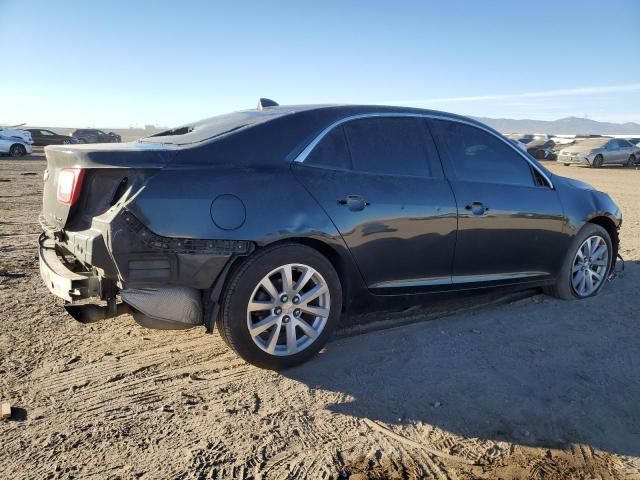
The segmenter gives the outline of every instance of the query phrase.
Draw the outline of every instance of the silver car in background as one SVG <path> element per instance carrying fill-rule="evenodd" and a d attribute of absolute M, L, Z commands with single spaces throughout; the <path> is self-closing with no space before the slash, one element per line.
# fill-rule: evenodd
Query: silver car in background
<path fill-rule="evenodd" d="M 618 164 L 629 166 L 635 163 L 639 149 L 627 141 L 622 139 L 602 138 L 590 138 L 580 141 L 561 150 L 556 160 L 566 165 L 575 164 L 590 166 L 596 168 L 606 164 Z"/>

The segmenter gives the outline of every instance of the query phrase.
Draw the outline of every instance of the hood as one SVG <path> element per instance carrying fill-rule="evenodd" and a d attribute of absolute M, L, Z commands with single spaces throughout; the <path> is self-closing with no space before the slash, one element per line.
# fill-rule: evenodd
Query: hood
<path fill-rule="evenodd" d="M 571 178 L 565 177 L 556 176 L 555 179 L 561 179 L 562 183 L 572 188 L 583 190 L 596 191 L 596 189 L 591 185 L 583 181 Z"/>

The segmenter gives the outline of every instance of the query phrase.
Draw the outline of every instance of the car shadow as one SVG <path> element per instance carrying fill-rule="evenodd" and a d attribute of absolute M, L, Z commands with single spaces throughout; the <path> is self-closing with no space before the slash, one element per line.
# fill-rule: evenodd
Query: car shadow
<path fill-rule="evenodd" d="M 626 272 L 606 287 L 598 297 L 578 302 L 565 302 L 541 295 L 506 306 L 492 307 L 475 312 L 344 339 L 331 343 L 319 357 L 306 364 L 283 372 L 285 376 L 318 389 L 339 393 L 336 397 L 344 400 L 326 406 L 334 413 L 380 421 L 392 425 L 406 425 L 422 422 L 462 436 L 505 441 L 537 447 L 560 448 L 573 443 L 584 444 L 613 453 L 640 456 L 640 331 L 638 327 L 638 305 L 640 278 L 640 262 L 628 262 Z"/>

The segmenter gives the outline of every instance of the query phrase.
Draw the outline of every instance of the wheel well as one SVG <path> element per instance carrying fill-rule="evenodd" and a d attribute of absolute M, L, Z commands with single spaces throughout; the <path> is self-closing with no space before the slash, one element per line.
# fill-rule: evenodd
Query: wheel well
<path fill-rule="evenodd" d="M 614 250 L 614 262 L 616 256 L 618 252 L 619 241 L 618 232 L 614 222 L 609 218 L 604 216 L 600 216 L 589 220 L 589 222 L 600 226 L 604 228 L 609 234 L 613 244 Z"/>

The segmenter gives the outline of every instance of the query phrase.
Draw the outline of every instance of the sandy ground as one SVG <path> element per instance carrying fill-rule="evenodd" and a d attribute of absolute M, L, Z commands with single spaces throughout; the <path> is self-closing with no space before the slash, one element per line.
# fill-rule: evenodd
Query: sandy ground
<path fill-rule="evenodd" d="M 179 478 L 330 479 L 348 471 L 352 478 L 417 478 L 458 479 L 529 478 L 640 479 L 640 249 L 640 171 L 613 167 L 597 170 L 552 165 L 553 171 L 587 181 L 612 195 L 624 211 L 621 252 L 627 261 L 627 271 L 605 288 L 599 297 L 580 302 L 562 302 L 539 294 L 505 305 L 488 306 L 442 318 L 335 340 L 319 357 L 301 367 L 281 373 L 258 370 L 235 357 L 217 335 L 205 335 L 201 329 L 178 332 L 151 331 L 138 326 L 127 316 L 84 327 L 70 319 L 43 286 L 38 273 L 36 244 L 44 162 L 38 157 L 26 161 L 0 160 L 0 398 L 13 402 L 13 420 L 0 422 L 0 478 Z M 428 307 L 397 318 L 400 322 L 431 318 Z"/>

